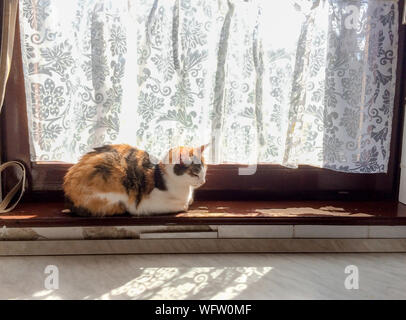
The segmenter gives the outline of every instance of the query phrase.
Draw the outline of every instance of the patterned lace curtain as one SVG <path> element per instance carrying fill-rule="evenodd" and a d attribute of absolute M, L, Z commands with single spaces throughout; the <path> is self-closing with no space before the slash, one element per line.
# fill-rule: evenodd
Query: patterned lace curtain
<path fill-rule="evenodd" d="M 272 1 L 264 0 L 80 0 L 20 0 L 20 21 L 28 115 L 31 135 L 31 156 L 33 161 L 76 161 L 84 152 L 106 143 L 130 143 L 161 157 L 171 146 L 182 145 L 196 146 L 212 141 L 210 161 L 214 163 L 268 163 L 294 167 L 304 164 L 347 172 L 375 173 L 386 172 L 389 155 L 397 56 L 398 6 L 396 0 L 288 0 Z"/>

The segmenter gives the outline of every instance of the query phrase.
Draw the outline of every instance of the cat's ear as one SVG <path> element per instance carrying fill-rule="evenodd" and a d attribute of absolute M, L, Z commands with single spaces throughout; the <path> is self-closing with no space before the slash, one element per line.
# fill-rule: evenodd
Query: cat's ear
<path fill-rule="evenodd" d="M 209 147 L 210 143 L 206 143 L 208 144 L 205 144 L 199 147 L 198 149 L 199 149 L 202 154 L 206 148 Z"/>

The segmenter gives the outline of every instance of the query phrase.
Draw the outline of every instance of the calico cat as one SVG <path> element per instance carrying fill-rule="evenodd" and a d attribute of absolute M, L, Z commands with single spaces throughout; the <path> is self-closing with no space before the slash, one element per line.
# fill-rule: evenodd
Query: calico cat
<path fill-rule="evenodd" d="M 186 211 L 193 200 L 193 190 L 204 184 L 207 168 L 202 154 L 207 144 L 199 148 L 182 147 L 172 148 L 161 162 L 156 161 L 145 151 L 123 144 L 116 144 L 96 148 L 82 157 L 79 162 L 70 168 L 64 178 L 63 186 L 67 205 L 71 213 L 83 216 L 109 216 L 121 214 L 128 212 L 133 215 L 146 215 L 181 212 Z"/>

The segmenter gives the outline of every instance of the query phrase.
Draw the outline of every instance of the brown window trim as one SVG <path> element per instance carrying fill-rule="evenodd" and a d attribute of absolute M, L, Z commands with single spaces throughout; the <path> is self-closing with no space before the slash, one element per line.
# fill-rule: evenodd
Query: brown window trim
<path fill-rule="evenodd" d="M 401 148 L 403 110 L 401 106 L 405 96 L 405 85 L 404 76 L 406 69 L 404 64 L 406 35 L 405 26 L 401 24 L 401 14 L 399 14 L 399 39 L 397 77 L 390 157 L 387 174 L 353 174 L 337 172 L 306 166 L 301 166 L 297 169 L 290 169 L 275 165 L 259 165 L 256 174 L 251 176 L 239 176 L 237 172 L 239 165 L 210 165 L 208 172 L 207 183 L 197 191 L 196 197 L 202 199 L 230 199 L 234 200 L 251 199 L 303 199 L 310 200 L 351 199 L 351 200 L 372 198 L 376 200 L 383 199 L 397 200 L 400 172 L 399 168 Z M 2 161 L 17 160 L 22 161 L 26 166 L 28 173 L 28 187 L 26 199 L 44 198 L 44 193 L 55 194 L 57 199 L 61 196 L 61 185 L 63 176 L 70 164 L 58 162 L 30 162 L 30 151 L 22 61 L 18 21 L 17 26 L 12 66 L 6 94 L 5 103 L 1 117 L 1 139 Z M 9 172 L 7 177 L 3 177 L 3 187 L 8 189 L 15 180 L 14 172 Z M 399 12 L 403 12 L 404 0 L 399 0 Z"/>

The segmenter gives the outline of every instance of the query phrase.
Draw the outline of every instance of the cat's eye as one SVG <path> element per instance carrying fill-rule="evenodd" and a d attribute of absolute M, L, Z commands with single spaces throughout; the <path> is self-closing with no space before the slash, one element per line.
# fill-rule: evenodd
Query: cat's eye
<path fill-rule="evenodd" d="M 199 174 L 201 170 L 200 166 L 192 166 L 191 171 L 191 175 L 194 176 L 199 177 Z"/>

